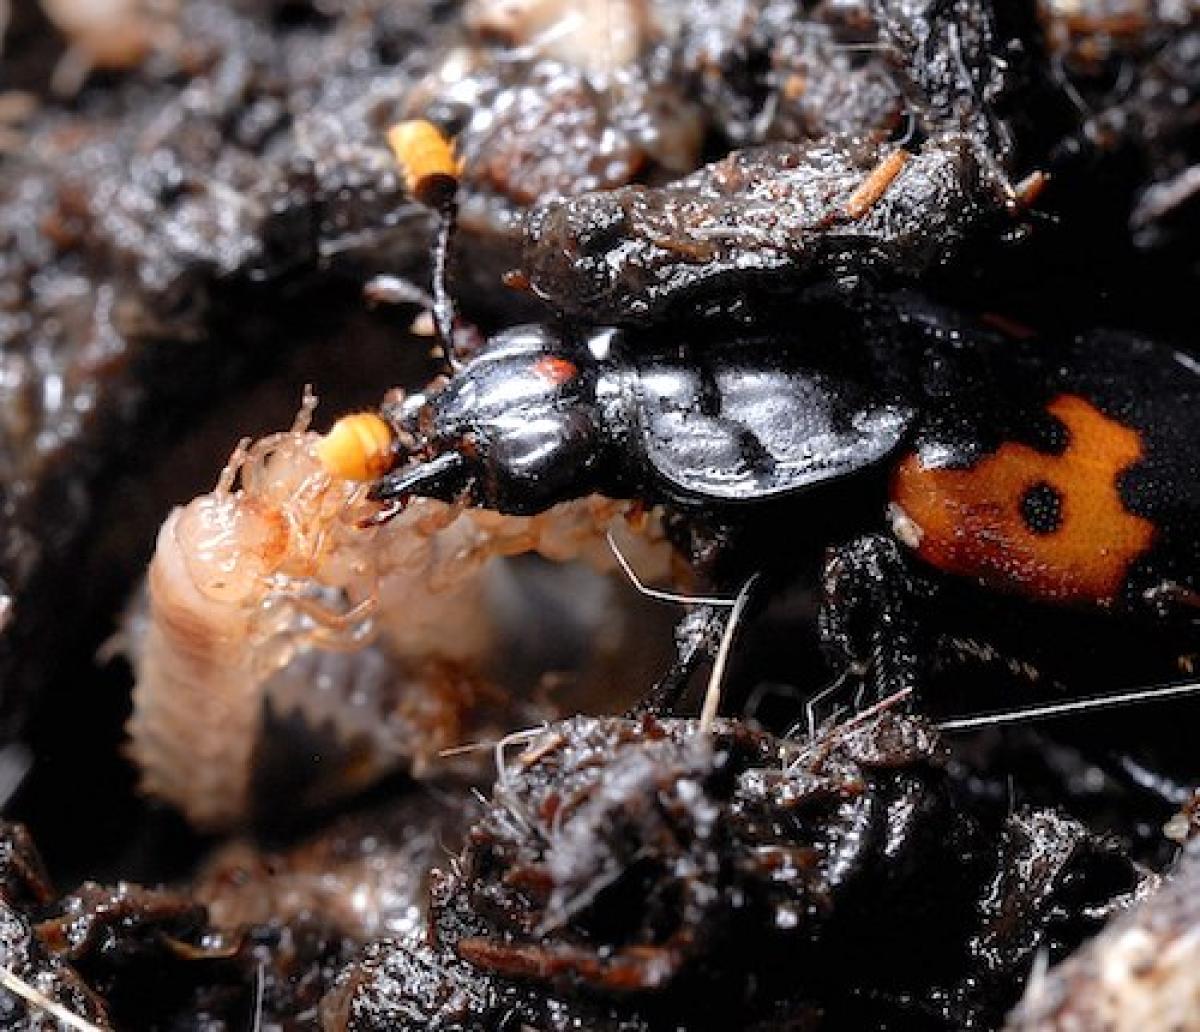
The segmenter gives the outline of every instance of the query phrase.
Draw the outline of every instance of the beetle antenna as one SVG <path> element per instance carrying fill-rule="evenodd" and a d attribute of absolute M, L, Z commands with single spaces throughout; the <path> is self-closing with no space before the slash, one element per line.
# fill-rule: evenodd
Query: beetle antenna
<path fill-rule="evenodd" d="M 1162 684 L 1139 689 L 1090 697 L 948 720 L 937 724 L 939 730 L 950 732 L 966 731 L 995 726 L 1046 719 L 1062 716 L 1184 697 L 1200 694 L 1200 681 Z"/>
<path fill-rule="evenodd" d="M 438 228 L 434 243 L 431 272 L 433 301 L 432 311 L 435 325 L 437 329 L 446 368 L 451 376 L 463 367 L 455 355 L 455 325 L 456 319 L 453 301 L 447 287 L 446 276 L 449 257 L 449 250 L 457 223 L 458 207 L 456 195 L 452 194 L 442 203 L 438 212 Z"/>
<path fill-rule="evenodd" d="M 749 578 L 739 593 L 727 620 L 706 690 L 698 725 L 700 733 L 709 732 L 716 717 L 721 698 L 721 692 L 728 659 L 739 626 L 741 622 L 753 588 L 760 576 L 756 573 Z"/>
<path fill-rule="evenodd" d="M 446 286 L 446 273 L 449 251 L 457 221 L 460 163 L 454 152 L 454 145 L 438 127 L 423 118 L 399 122 L 387 130 L 387 142 L 404 176 L 404 182 L 410 196 L 436 213 L 438 222 L 433 248 L 431 273 L 434 323 L 439 336 L 446 369 L 452 374 L 460 368 L 454 352 L 454 307 Z"/>
<path fill-rule="evenodd" d="M 710 596 L 681 594 L 651 587 L 645 584 L 639 577 L 617 544 L 613 533 L 610 528 L 606 533 L 607 543 L 622 570 L 637 591 L 644 596 L 662 602 L 679 605 L 708 605 L 721 608 L 735 608 L 738 603 L 738 598 L 730 598 Z"/>

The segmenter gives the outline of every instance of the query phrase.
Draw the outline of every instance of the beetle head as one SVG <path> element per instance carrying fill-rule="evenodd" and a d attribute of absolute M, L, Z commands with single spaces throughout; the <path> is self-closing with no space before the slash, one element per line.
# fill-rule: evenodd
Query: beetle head
<path fill-rule="evenodd" d="M 472 361 L 432 396 L 408 398 L 387 414 L 396 428 L 402 458 L 397 470 L 377 483 L 373 497 L 401 502 L 412 495 L 452 500 L 466 493 L 479 505 L 518 515 L 537 512 L 591 489 L 590 473 L 597 464 L 601 447 L 594 397 L 594 363 L 586 349 L 569 347 L 547 327 L 525 325 L 499 333 Z"/>

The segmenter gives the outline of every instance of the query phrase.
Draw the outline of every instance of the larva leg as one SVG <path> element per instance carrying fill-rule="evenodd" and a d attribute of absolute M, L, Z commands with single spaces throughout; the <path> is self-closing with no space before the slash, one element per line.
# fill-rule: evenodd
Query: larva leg
<path fill-rule="evenodd" d="M 251 438 L 243 437 L 238 443 L 219 475 L 214 491 L 217 496 L 228 496 L 231 492 L 234 484 L 239 473 L 249 458 L 251 446 Z"/>
<path fill-rule="evenodd" d="M 339 631 L 350 629 L 371 617 L 378 610 L 378 596 L 372 595 L 343 612 L 337 612 L 309 597 L 301 595 L 288 596 L 289 603 L 298 611 L 311 619 L 322 627 L 332 631 Z"/>
<path fill-rule="evenodd" d="M 333 631 L 325 629 L 313 629 L 304 636 L 307 644 L 321 651 L 351 653 L 357 652 L 375 641 L 378 637 L 378 628 L 372 625 L 362 624 L 339 631 Z"/>
<path fill-rule="evenodd" d="M 305 384 L 301 405 L 296 415 L 290 432 L 294 435 L 300 435 L 306 433 L 310 427 L 313 413 L 318 404 L 318 399 L 314 392 L 311 384 Z"/>
<path fill-rule="evenodd" d="M 247 449 L 243 465 L 252 468 L 256 468 L 262 465 L 277 450 L 286 442 L 296 439 L 286 431 L 272 434 L 253 442 Z"/>

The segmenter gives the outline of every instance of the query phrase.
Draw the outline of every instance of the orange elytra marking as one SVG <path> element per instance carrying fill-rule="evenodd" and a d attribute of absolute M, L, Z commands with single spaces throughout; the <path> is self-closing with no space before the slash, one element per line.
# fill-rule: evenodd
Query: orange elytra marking
<path fill-rule="evenodd" d="M 575 364 L 568 360 L 559 357 L 547 355 L 540 358 L 533 364 L 533 372 L 540 377 L 555 385 L 562 385 L 573 379 L 578 373 L 578 369 Z"/>
<path fill-rule="evenodd" d="M 931 565 L 954 574 L 976 578 L 991 587 L 1049 601 L 1106 605 L 1115 601 L 1131 563 L 1150 547 L 1155 531 L 1150 521 L 1127 512 L 1118 491 L 1118 477 L 1143 455 L 1139 433 L 1104 415 L 1080 396 L 1063 394 L 1046 407 L 1068 429 L 1068 446 L 1062 455 L 1048 455 L 1020 443 L 1005 443 L 992 454 L 967 469 L 928 469 L 915 454 L 907 456 L 895 471 L 891 490 L 893 502 L 907 518 L 912 547 Z M 1021 504 L 1028 492 L 1047 484 L 1061 505 L 1054 527 L 1039 533 L 1029 526 Z"/>
<path fill-rule="evenodd" d="M 387 130 L 387 142 L 405 177 L 405 186 L 411 196 L 423 203 L 435 207 L 454 194 L 460 173 L 460 164 L 454 153 L 453 144 L 437 126 L 423 119 L 415 119 L 397 123 Z"/>

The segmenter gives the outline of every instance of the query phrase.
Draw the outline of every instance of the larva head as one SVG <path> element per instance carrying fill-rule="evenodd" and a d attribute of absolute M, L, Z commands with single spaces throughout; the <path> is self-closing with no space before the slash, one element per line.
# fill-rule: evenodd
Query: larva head
<path fill-rule="evenodd" d="M 268 591 L 269 579 L 280 564 L 288 546 L 287 529 L 277 513 L 233 495 L 208 494 L 196 499 L 178 512 L 164 527 L 158 546 L 160 555 L 166 549 L 180 557 L 192 585 L 208 599 L 230 605 L 256 605 Z"/>
<path fill-rule="evenodd" d="M 401 440 L 414 442 L 409 462 L 377 483 L 372 493 L 377 499 L 402 501 L 409 496 L 426 496 L 451 501 L 465 493 L 478 505 L 513 514 L 535 513 L 592 490 L 602 451 L 601 418 L 595 395 L 596 363 L 585 348 L 570 348 L 548 328 L 528 325 L 501 332 L 430 400 L 411 399 L 391 415 Z"/>
<path fill-rule="evenodd" d="M 238 447 L 214 491 L 192 501 L 171 521 L 172 532 L 194 586 L 212 600 L 237 604 L 256 604 L 279 587 L 280 579 L 319 579 L 330 554 L 343 549 L 344 531 L 357 526 L 363 515 L 359 508 L 363 490 L 342 476 L 331 476 L 319 453 L 327 440 L 303 429 L 294 428 Z M 362 421 L 352 418 L 357 429 L 340 433 L 332 452 L 344 464 L 353 458 L 362 473 L 367 450 L 375 459 L 365 480 L 387 467 L 378 464 L 379 436 L 362 430 Z"/>

